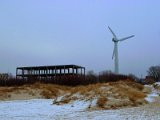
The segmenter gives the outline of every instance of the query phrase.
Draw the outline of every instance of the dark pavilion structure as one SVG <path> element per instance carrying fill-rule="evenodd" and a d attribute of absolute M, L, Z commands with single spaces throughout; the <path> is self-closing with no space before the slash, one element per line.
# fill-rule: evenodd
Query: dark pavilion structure
<path fill-rule="evenodd" d="M 85 77 L 85 67 L 80 66 L 76 65 L 57 65 L 53 66 L 40 66 L 24 67 L 17 67 L 16 72 L 16 78 L 19 79 L 26 79 L 24 80 L 32 78 L 36 79 L 35 78 L 40 80 L 43 79 L 51 80 L 54 79 L 52 80 L 61 79 L 66 79 L 72 77 Z"/>

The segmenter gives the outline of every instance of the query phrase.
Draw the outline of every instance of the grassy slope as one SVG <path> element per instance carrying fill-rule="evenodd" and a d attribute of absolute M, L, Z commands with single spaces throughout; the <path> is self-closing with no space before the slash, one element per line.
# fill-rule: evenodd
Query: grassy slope
<path fill-rule="evenodd" d="M 129 81 L 117 81 L 119 82 L 100 83 L 83 86 L 71 87 L 59 85 L 49 84 L 36 83 L 31 85 L 25 85 L 17 87 L 0 87 L 0 99 L 3 100 L 12 100 L 13 95 L 13 93 L 15 98 L 17 94 L 18 96 L 19 94 L 18 100 L 21 96 L 23 99 L 23 97 L 28 95 L 30 99 L 31 98 L 58 98 L 59 96 L 63 96 L 61 100 L 55 99 L 55 101 L 54 102 L 58 104 L 66 104 L 70 102 L 73 102 L 77 100 L 91 101 L 96 100 L 96 106 L 88 106 L 91 108 L 110 109 L 118 108 L 126 106 L 136 106 L 141 105 L 147 103 L 144 99 L 146 95 L 146 94 L 142 92 L 143 90 L 143 85 L 141 85 L 137 83 Z"/>

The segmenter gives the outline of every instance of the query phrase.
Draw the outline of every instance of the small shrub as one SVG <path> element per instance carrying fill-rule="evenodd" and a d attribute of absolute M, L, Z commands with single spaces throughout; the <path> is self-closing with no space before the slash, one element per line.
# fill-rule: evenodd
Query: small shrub
<path fill-rule="evenodd" d="M 6 96 L 9 98 L 12 96 L 10 94 Z"/>
<path fill-rule="evenodd" d="M 66 104 L 70 102 L 72 100 L 68 98 L 69 99 L 64 99 L 60 102 L 63 104 Z"/>
<path fill-rule="evenodd" d="M 51 97 L 53 96 L 52 93 L 47 90 L 43 90 L 40 95 L 41 95 L 47 99 L 53 98 Z"/>
<path fill-rule="evenodd" d="M 35 96 L 35 93 L 32 91 L 28 91 L 28 95 L 29 94 L 33 96 Z"/>
<path fill-rule="evenodd" d="M 102 97 L 98 98 L 97 102 L 97 106 L 101 108 L 105 108 L 105 103 L 107 102 L 107 98 L 103 96 L 100 96 Z"/>

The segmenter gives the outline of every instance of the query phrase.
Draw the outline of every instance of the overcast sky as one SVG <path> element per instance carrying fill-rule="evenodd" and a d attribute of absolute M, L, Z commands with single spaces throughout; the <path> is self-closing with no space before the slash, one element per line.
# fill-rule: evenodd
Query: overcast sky
<path fill-rule="evenodd" d="M 160 65 L 160 0 L 0 0 L 0 72 L 9 72 L 15 75 L 16 67 L 21 66 L 53 65 L 74 64 L 85 66 L 87 70 L 93 70 L 97 73 L 104 70 L 110 70 L 114 71 L 114 62 L 112 58 L 113 47 L 112 36 L 107 27 L 110 26 L 119 38 L 134 34 L 135 37 L 119 43 L 119 61 L 120 73 L 127 74 L 132 73 L 138 76 L 145 75 L 148 68 L 153 65 Z"/>

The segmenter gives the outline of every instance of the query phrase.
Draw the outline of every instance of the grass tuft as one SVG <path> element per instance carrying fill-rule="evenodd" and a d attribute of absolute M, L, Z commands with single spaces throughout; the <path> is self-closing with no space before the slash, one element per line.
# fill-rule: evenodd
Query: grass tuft
<path fill-rule="evenodd" d="M 105 105 L 107 101 L 107 98 L 103 96 L 102 96 L 98 98 L 97 103 L 96 103 L 99 108 L 105 108 Z"/>

